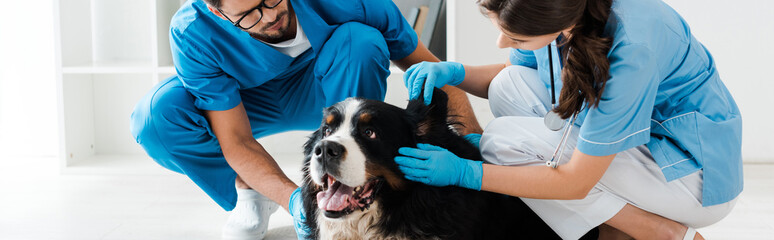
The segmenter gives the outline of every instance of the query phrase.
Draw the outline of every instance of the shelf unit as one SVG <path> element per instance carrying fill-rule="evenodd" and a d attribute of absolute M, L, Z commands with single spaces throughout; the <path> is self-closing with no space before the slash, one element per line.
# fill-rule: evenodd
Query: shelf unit
<path fill-rule="evenodd" d="M 93 173 L 102 174 L 131 173 L 146 174 L 164 170 L 149 159 L 140 146 L 136 144 L 129 130 L 129 117 L 136 103 L 150 90 L 153 85 L 175 73 L 171 58 L 168 33 L 170 20 L 184 0 L 57 0 L 54 5 L 57 85 L 58 92 L 60 144 L 60 169 L 65 173 Z"/>
<path fill-rule="evenodd" d="M 414 29 L 423 33 L 416 32 L 419 38 L 428 49 L 437 57 L 443 61 L 447 61 L 447 40 L 446 35 L 447 29 L 447 13 L 448 5 L 454 1 L 440 0 L 392 0 L 396 5 L 409 23 L 414 25 Z M 426 13 L 419 13 L 424 6 Z M 423 26 L 416 26 L 423 23 Z"/>

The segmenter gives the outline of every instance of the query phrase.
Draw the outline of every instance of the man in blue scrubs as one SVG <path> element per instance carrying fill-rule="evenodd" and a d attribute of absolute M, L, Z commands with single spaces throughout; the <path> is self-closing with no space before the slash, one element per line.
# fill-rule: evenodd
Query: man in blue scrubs
<path fill-rule="evenodd" d="M 186 175 L 224 209 L 233 211 L 222 233 L 225 239 L 260 239 L 265 234 L 269 215 L 276 210 L 278 204 L 294 215 L 298 232 L 302 213 L 298 186 L 283 173 L 276 162 L 255 139 L 277 133 L 293 130 L 312 130 L 319 126 L 323 108 L 351 96 L 384 100 L 390 59 L 402 70 L 420 61 L 438 61 L 417 38 L 416 34 L 391 0 L 349 0 L 327 1 L 289 0 L 191 0 L 184 4 L 171 21 L 170 42 L 177 75 L 160 83 L 138 103 L 132 115 L 132 132 L 137 141 L 157 163 L 173 171 Z M 450 95 L 450 109 L 457 115 L 465 116 L 463 134 L 481 133 L 465 94 L 456 88 L 444 87 Z"/>

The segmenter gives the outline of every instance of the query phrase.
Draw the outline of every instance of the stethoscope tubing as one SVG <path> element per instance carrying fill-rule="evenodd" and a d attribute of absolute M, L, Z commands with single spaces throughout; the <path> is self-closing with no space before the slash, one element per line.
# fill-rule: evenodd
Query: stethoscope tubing
<path fill-rule="evenodd" d="M 561 138 L 559 144 L 555 150 L 550 160 L 545 164 L 548 166 L 553 168 L 557 168 L 562 159 L 564 150 L 566 146 L 566 141 L 569 136 L 574 125 L 574 123 L 577 117 L 577 114 L 573 114 L 572 119 L 565 128 Z M 558 152 L 558 158 L 556 157 Z"/>
<path fill-rule="evenodd" d="M 556 103 L 555 90 L 554 69 L 553 65 L 552 50 L 554 42 L 550 43 L 548 47 L 549 63 L 550 77 L 551 85 L 550 83 L 551 93 L 551 101 L 552 109 L 554 109 Z"/>
<path fill-rule="evenodd" d="M 550 77 L 551 99 L 552 110 L 550 111 L 544 117 L 544 122 L 547 128 L 553 131 L 557 131 L 562 128 L 552 127 L 550 123 L 554 122 L 552 118 L 556 118 L 559 116 L 553 116 L 558 114 L 552 111 L 556 108 L 555 83 L 554 75 L 553 58 L 553 53 L 552 49 L 556 41 L 550 43 L 548 47 Z M 564 127 L 564 131 L 561 138 L 559 143 L 556 148 L 550 160 L 546 162 L 546 165 L 552 168 L 557 168 L 563 156 L 563 153 L 566 145 L 566 141 L 574 125 L 574 123 L 577 118 L 577 113 L 575 113 L 570 117 L 572 118 Z"/>

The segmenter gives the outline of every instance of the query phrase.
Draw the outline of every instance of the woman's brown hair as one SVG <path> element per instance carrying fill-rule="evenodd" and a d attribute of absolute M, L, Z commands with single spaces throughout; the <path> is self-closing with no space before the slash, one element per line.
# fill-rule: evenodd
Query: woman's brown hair
<path fill-rule="evenodd" d="M 599 102 L 607 80 L 609 76 L 609 61 L 606 56 L 612 45 L 612 38 L 602 36 L 612 5 L 612 0 L 478 0 L 478 3 L 487 14 L 493 14 L 502 29 L 508 32 L 526 36 L 537 36 L 556 33 L 571 27 L 569 38 L 560 43 L 563 47 L 562 56 L 565 60 L 562 75 L 563 86 L 559 99 L 559 104 L 553 111 L 557 112 L 562 118 L 568 118 L 574 113 L 581 110 L 586 101 L 591 108 L 597 106 Z"/>

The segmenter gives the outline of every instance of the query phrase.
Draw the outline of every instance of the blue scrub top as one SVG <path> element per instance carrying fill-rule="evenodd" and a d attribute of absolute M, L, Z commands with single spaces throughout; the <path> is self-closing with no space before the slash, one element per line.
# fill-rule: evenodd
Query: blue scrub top
<path fill-rule="evenodd" d="M 195 98 L 195 107 L 204 110 L 227 110 L 237 106 L 241 101 L 239 90 L 257 87 L 266 82 L 287 74 L 294 69 L 298 69 L 298 64 L 308 64 L 315 58 L 334 30 L 340 25 L 347 22 L 359 22 L 375 28 L 381 32 L 387 44 L 391 60 L 403 59 L 414 51 L 418 43 L 416 34 L 391 0 L 338 0 L 334 1 L 288 0 L 293 8 L 298 20 L 312 45 L 311 49 L 295 58 L 283 54 L 262 42 L 253 38 L 249 34 L 234 26 L 229 21 L 221 19 L 210 12 L 203 0 L 188 0 L 171 20 L 170 43 L 175 67 L 178 75 L 184 86 Z"/>
<path fill-rule="evenodd" d="M 598 156 L 611 155 L 641 145 L 646 144 L 669 182 L 703 169 L 703 184 L 702 205 L 709 206 L 724 203 L 734 199 L 743 189 L 741 146 L 742 122 L 739 110 L 733 98 L 720 79 L 713 58 L 707 50 L 691 33 L 687 23 L 670 6 L 659 0 L 615 0 L 604 34 L 613 37 L 613 43 L 608 55 L 610 66 L 610 76 L 597 108 L 583 109 L 579 115 L 576 124 L 581 126 L 577 147 L 582 153 Z M 550 89 L 548 49 L 550 45 L 541 49 L 530 51 L 512 49 L 510 57 L 511 63 L 537 69 L 546 88 Z M 561 63 L 558 49 L 553 49 L 557 95 L 561 88 Z"/>

